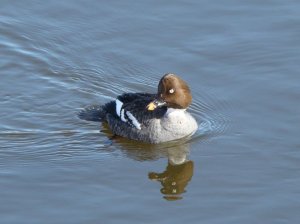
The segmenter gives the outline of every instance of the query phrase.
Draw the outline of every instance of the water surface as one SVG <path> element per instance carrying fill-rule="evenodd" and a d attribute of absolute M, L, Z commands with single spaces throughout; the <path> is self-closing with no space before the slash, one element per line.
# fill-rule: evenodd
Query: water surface
<path fill-rule="evenodd" d="M 300 3 L 296 1 L 242 1 L 230 0 L 225 2 L 199 1 L 94 1 L 7 1 L 3 0 L 0 9 L 0 197 L 0 223 L 234 223 L 297 223 L 300 219 L 300 151 L 299 131 L 300 47 L 299 40 Z M 174 72 L 189 83 L 193 94 L 193 104 L 189 110 L 198 121 L 200 128 L 189 141 L 176 144 L 148 145 L 113 136 L 105 125 L 81 120 L 76 115 L 80 109 L 88 105 L 105 103 L 123 92 L 155 92 L 158 81 L 166 72 Z"/>

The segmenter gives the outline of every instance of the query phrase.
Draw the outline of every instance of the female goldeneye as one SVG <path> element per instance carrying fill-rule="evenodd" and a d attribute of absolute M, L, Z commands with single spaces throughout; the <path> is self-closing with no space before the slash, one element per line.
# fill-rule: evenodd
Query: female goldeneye
<path fill-rule="evenodd" d="M 117 99 L 109 102 L 104 105 L 88 107 L 79 113 L 79 117 L 85 120 L 107 122 L 109 127 L 114 134 L 132 139 L 149 143 L 159 143 L 179 139 L 191 135 L 197 130 L 198 126 L 196 120 L 186 111 L 187 107 L 191 104 L 192 98 L 190 90 L 186 82 L 176 75 L 169 73 L 162 77 L 158 85 L 158 90 L 157 94 L 141 93 L 125 93 L 117 97 Z"/>

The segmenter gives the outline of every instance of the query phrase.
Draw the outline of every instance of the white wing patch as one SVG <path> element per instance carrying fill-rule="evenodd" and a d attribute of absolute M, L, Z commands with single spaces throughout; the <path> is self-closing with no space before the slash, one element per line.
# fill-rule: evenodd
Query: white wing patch
<path fill-rule="evenodd" d="M 133 114 L 128 111 L 126 111 L 126 114 L 130 120 L 131 120 L 133 125 L 138 129 L 141 130 L 141 125 L 138 121 L 134 116 Z"/>
<path fill-rule="evenodd" d="M 116 113 L 120 118 L 121 116 L 121 111 L 123 104 L 120 100 L 117 99 L 115 100 L 116 104 Z"/>
<path fill-rule="evenodd" d="M 125 111 L 123 108 L 121 111 L 121 116 L 120 117 L 122 121 L 127 122 L 127 118 L 126 120 L 125 115 L 124 113 Z"/>
<path fill-rule="evenodd" d="M 116 113 L 120 119 L 124 122 L 128 122 L 130 123 L 136 128 L 140 130 L 141 129 L 141 125 L 131 112 L 127 111 L 126 111 L 121 107 L 123 107 L 123 103 L 119 100 L 117 99 L 115 100 L 116 106 Z M 128 119 L 126 119 L 125 114 L 126 112 L 126 115 Z M 128 120 L 129 118 L 129 122 Z"/>

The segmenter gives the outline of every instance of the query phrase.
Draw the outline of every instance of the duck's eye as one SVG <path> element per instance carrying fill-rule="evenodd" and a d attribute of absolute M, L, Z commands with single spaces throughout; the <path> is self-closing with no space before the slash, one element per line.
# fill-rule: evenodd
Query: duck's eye
<path fill-rule="evenodd" d="M 173 88 L 169 90 L 169 94 L 170 92 L 171 94 L 175 92 L 175 90 Z"/>
<path fill-rule="evenodd" d="M 169 94 L 170 92 L 171 94 L 175 92 L 175 90 L 173 88 L 169 90 Z"/>

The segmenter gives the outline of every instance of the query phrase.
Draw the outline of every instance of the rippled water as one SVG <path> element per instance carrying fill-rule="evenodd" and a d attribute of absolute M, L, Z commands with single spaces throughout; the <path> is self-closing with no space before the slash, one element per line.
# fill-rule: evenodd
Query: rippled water
<path fill-rule="evenodd" d="M 99 1 L 7 1 L 3 0 L 0 9 L 0 181 L 0 223 L 242 223 L 297 223 L 300 219 L 300 154 L 299 150 L 300 116 L 299 92 L 300 82 L 299 72 L 300 48 L 299 40 L 300 3 L 296 1 L 242 1 L 230 0 L 225 2 L 207 1 Z M 125 92 L 155 92 L 157 84 L 162 75 L 173 71 L 189 83 L 193 94 L 193 104 L 189 110 L 197 120 L 200 128 L 188 142 L 176 142 L 157 145 L 148 145 L 113 136 L 106 125 L 80 120 L 77 116 L 78 111 L 85 106 L 102 104 Z"/>

